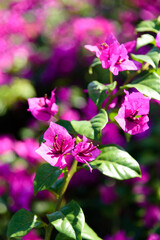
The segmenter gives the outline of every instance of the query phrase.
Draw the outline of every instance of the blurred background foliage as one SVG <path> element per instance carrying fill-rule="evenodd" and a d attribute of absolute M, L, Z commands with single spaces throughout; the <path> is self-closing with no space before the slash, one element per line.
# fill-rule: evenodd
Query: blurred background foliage
<path fill-rule="evenodd" d="M 0 119 L 1 134 L 0 138 L 1 142 L 0 147 L 0 239 L 5 240 L 8 223 L 13 213 L 21 208 L 30 209 L 44 218 L 44 214 L 54 210 L 56 197 L 44 191 L 34 198 L 32 184 L 37 166 L 43 162 L 35 152 L 40 137 L 47 127 L 46 123 L 41 123 L 35 120 L 27 110 L 28 106 L 27 99 L 35 96 L 40 97 L 46 93 L 50 95 L 51 90 L 56 89 L 56 101 L 59 106 L 58 118 L 68 120 L 90 119 L 97 110 L 95 106 L 88 98 L 86 89 L 89 82 L 95 80 L 105 83 L 109 83 L 109 72 L 99 66 L 94 67 L 91 75 L 88 71 L 94 57 L 83 48 L 85 44 L 103 43 L 109 33 L 113 32 L 121 43 L 136 40 L 137 36 L 135 28 L 140 21 L 154 19 L 160 15 L 160 0 L 146 0 L 52 0 L 1 0 L 0 5 Z M 103 176 L 94 170 L 92 174 L 84 170 L 79 171 L 71 183 L 66 196 L 66 201 L 73 199 L 77 200 L 83 209 L 85 214 L 87 223 L 96 231 L 99 236 L 106 240 L 146 239 L 152 233 L 160 234 L 160 162 L 160 121 L 159 102 L 152 101 L 150 112 L 150 129 L 143 134 L 139 134 L 127 141 L 128 137 L 115 125 L 111 123 L 106 126 L 103 131 L 103 144 L 113 143 L 121 145 L 141 164 L 142 172 L 142 178 L 120 182 Z M 41 232 L 32 231 L 23 240 L 33 240 L 43 239 L 44 235 L 43 229 Z M 122 82 L 125 73 L 121 73 L 115 80 Z"/>

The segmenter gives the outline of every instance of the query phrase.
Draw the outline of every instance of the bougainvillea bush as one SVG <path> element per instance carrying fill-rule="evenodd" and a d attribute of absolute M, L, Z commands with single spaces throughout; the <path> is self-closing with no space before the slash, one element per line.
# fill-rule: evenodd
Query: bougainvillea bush
<path fill-rule="evenodd" d="M 159 161 L 160 153 L 160 118 L 159 114 L 160 92 L 160 73 L 159 69 L 160 53 L 160 24 L 158 3 L 145 1 L 107 1 L 56 1 L 52 0 L 38 1 L 24 1 L 2 1 L 0 8 L 1 21 L 0 40 L 1 51 L 0 72 L 0 109 L 2 132 L 0 139 L 0 239 L 45 240 L 53 239 L 60 240 L 126 240 L 131 239 L 149 240 L 160 239 L 160 189 L 159 185 L 160 181 Z"/>

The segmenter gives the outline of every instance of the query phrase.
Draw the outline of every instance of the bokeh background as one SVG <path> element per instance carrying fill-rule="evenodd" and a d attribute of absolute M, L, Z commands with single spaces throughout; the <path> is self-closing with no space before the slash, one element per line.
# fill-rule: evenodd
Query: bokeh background
<path fill-rule="evenodd" d="M 44 218 L 45 214 L 54 210 L 56 197 L 45 191 L 34 197 L 32 185 L 36 169 L 43 161 L 35 152 L 39 145 L 39 138 L 48 126 L 47 124 L 36 120 L 27 110 L 28 106 L 27 99 L 33 97 L 40 97 L 47 93 L 49 97 L 51 92 L 56 87 L 56 101 L 59 106 L 58 118 L 68 120 L 76 120 L 89 119 L 95 115 L 97 111 L 96 107 L 88 97 L 86 89 L 89 82 L 95 80 L 105 83 L 109 83 L 109 72 L 96 65 L 91 75 L 89 71 L 89 67 L 95 57 L 84 48 L 84 44 L 94 44 L 103 42 L 110 32 L 114 33 L 120 43 L 136 40 L 137 36 L 135 29 L 137 23 L 143 20 L 148 20 L 156 18 L 160 15 L 160 0 L 155 0 L 49 0 L 0 0 L 0 7 L 0 143 L 0 239 L 5 240 L 8 223 L 13 214 L 21 208 L 30 210 Z M 146 132 L 129 138 L 113 123 L 108 124 L 103 130 L 102 142 L 106 144 L 113 143 L 121 145 L 140 163 L 142 171 L 142 178 L 120 181 L 105 177 L 96 171 L 90 172 L 83 170 L 78 172 L 71 182 L 66 196 L 65 201 L 73 199 L 77 200 L 83 209 L 86 217 L 86 221 L 97 233 L 103 240 L 123 240 L 134 239 L 138 240 L 153 239 L 160 239 L 160 162 L 160 103 L 153 101 L 150 108 L 150 129 Z M 40 240 L 44 238 L 44 232 L 34 230 L 21 239 L 25 240 Z M 118 75 L 117 80 L 122 81 L 122 76 Z M 56 236 L 56 231 L 52 237 Z"/>

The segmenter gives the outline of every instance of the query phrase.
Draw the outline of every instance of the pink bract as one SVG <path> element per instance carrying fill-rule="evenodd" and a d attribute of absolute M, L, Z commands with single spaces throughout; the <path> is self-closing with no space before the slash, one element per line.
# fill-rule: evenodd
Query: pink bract
<path fill-rule="evenodd" d="M 129 92 L 125 91 L 126 94 L 125 99 L 119 110 L 118 114 L 115 118 L 115 119 L 123 130 L 128 133 L 132 135 L 140 133 L 145 131 L 149 128 L 147 123 L 149 120 L 149 119 L 147 115 L 149 112 L 149 98 L 144 96 L 142 93 L 136 92 L 129 94 Z"/>
<path fill-rule="evenodd" d="M 92 170 L 92 169 L 88 163 L 89 162 L 93 161 L 101 152 L 96 146 L 94 146 L 92 142 L 88 142 L 90 141 L 83 135 L 83 141 L 78 143 L 75 147 L 73 151 L 72 150 L 72 154 L 78 162 L 85 163 L 87 164 L 90 169 L 91 172 Z"/>
<path fill-rule="evenodd" d="M 156 41 L 156 45 L 160 50 L 160 31 L 159 31 L 156 36 L 155 41 Z"/>
<path fill-rule="evenodd" d="M 98 59 L 99 58 L 101 61 L 103 69 L 104 68 L 109 68 L 109 69 L 114 75 L 118 75 L 119 71 L 132 70 L 137 70 L 137 68 L 133 61 L 129 60 L 129 58 L 127 50 L 123 44 L 120 45 L 116 38 L 115 38 L 113 34 L 110 34 L 105 42 L 103 43 L 99 46 L 85 45 L 85 48 L 92 52 L 95 52 Z"/>
<path fill-rule="evenodd" d="M 49 121 L 52 115 L 53 117 L 58 111 L 58 106 L 55 102 L 55 91 L 54 89 L 51 93 L 51 97 L 49 101 L 45 95 L 45 97 L 35 98 L 29 98 L 28 101 L 29 107 L 28 111 L 31 111 L 32 115 L 38 120 L 43 121 Z"/>
<path fill-rule="evenodd" d="M 45 133 L 44 134 L 44 138 L 46 141 L 46 142 L 41 144 L 41 146 L 35 151 L 50 164 L 53 166 L 58 166 L 56 167 L 62 168 L 66 166 L 67 164 L 67 162 L 65 156 L 66 154 L 71 152 L 71 151 L 74 147 L 75 138 L 72 138 L 72 137 L 67 131 L 65 128 L 55 123 L 51 122 L 49 127 Z"/>

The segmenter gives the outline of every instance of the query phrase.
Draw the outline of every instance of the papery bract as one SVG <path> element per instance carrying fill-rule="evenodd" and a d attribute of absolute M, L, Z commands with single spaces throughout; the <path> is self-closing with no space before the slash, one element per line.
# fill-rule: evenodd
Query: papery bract
<path fill-rule="evenodd" d="M 125 99 L 119 110 L 118 114 L 115 118 L 115 119 L 123 130 L 128 133 L 132 135 L 137 134 L 143 132 L 149 128 L 147 123 L 149 120 L 149 119 L 147 115 L 149 112 L 149 98 L 144 96 L 143 94 L 139 92 L 135 92 L 130 94 L 129 93 L 128 91 L 125 91 L 126 94 Z"/>
<path fill-rule="evenodd" d="M 132 70 L 137 70 L 137 68 L 133 61 L 129 60 L 128 54 L 127 50 L 123 44 L 120 45 L 116 38 L 115 38 L 113 34 L 110 34 L 105 42 L 103 43 L 99 46 L 85 45 L 85 48 L 92 52 L 95 52 L 98 59 L 99 58 L 101 61 L 103 69 L 104 68 L 109 68 L 109 69 L 114 75 L 118 75 L 119 71 Z"/>
<path fill-rule="evenodd" d="M 87 164 L 90 169 L 91 172 L 92 170 L 89 164 L 87 163 L 92 161 L 102 152 L 95 146 L 94 146 L 92 142 L 88 142 L 90 141 L 83 135 L 83 141 L 78 143 L 75 147 L 73 151 L 72 150 L 72 154 L 78 162 L 85 163 Z"/>
<path fill-rule="evenodd" d="M 65 128 L 55 123 L 51 122 L 49 127 L 45 133 L 44 134 L 44 138 L 46 141 L 46 142 L 41 144 L 41 146 L 35 151 L 50 164 L 53 166 L 58 166 L 56 167 L 62 168 L 66 166 L 67 164 L 65 157 L 66 154 L 71 152 L 71 151 L 74 147 L 75 138 L 72 138 L 72 137 L 67 131 Z"/>
<path fill-rule="evenodd" d="M 156 41 L 156 45 L 160 50 L 160 31 L 159 31 L 156 36 L 155 41 Z"/>
<path fill-rule="evenodd" d="M 58 106 L 55 102 L 55 91 L 54 89 L 51 93 L 51 97 L 49 101 L 45 95 L 45 97 L 35 98 L 29 98 L 28 101 L 29 107 L 28 111 L 31 111 L 32 115 L 37 119 L 41 121 L 47 121 L 58 112 Z"/>

